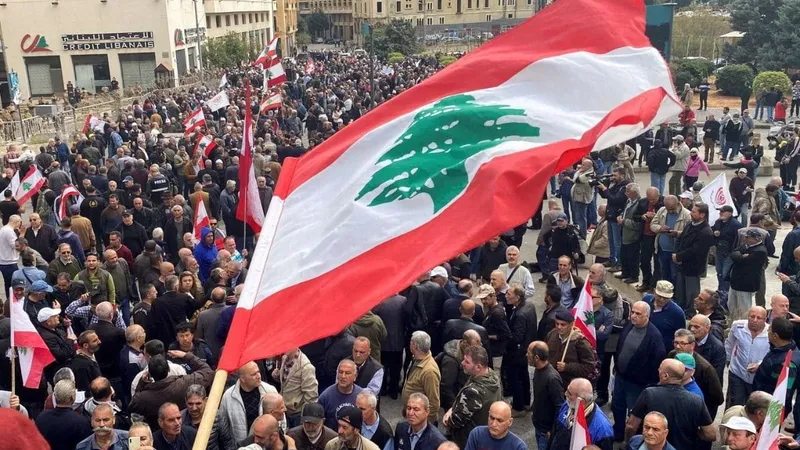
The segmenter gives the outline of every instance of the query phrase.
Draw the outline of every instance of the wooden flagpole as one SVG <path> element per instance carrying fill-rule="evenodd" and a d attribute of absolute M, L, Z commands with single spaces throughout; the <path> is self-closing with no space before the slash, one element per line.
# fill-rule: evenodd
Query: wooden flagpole
<path fill-rule="evenodd" d="M 207 446 L 214 422 L 225 388 L 226 381 L 228 376 L 228 372 L 223 370 L 216 370 L 213 382 L 206 405 L 194 443 L 193 450 L 205 450 Z"/>
<path fill-rule="evenodd" d="M 571 336 L 574 331 L 574 321 L 571 326 L 570 331 L 564 349 L 560 362 L 564 362 L 565 360 L 566 354 L 568 350 Z"/>

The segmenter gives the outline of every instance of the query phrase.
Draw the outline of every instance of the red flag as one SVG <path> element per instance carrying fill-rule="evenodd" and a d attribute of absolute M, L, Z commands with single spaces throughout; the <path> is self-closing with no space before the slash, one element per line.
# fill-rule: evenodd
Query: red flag
<path fill-rule="evenodd" d="M 570 450 L 581 450 L 586 446 L 591 444 L 591 439 L 585 415 L 585 407 L 583 399 L 579 398 L 576 401 L 576 405 L 572 427 Z"/>
<path fill-rule="evenodd" d="M 236 215 L 238 219 L 246 222 L 256 233 L 260 233 L 264 219 L 264 213 L 261 207 L 261 203 L 255 176 L 253 164 L 253 127 L 252 108 L 245 108 L 245 116 L 241 154 L 239 160 L 239 170 L 240 196 L 237 208 Z M 251 88 L 249 84 L 246 88 L 246 104 L 251 105 Z"/>
<path fill-rule="evenodd" d="M 194 149 L 194 154 L 197 154 L 199 150 L 207 159 L 213 150 L 218 146 L 212 137 L 207 135 L 203 135 L 197 142 Z"/>
<path fill-rule="evenodd" d="M 262 70 L 269 67 L 270 63 L 273 59 L 277 58 L 277 45 L 279 36 L 276 34 L 272 40 L 268 45 L 259 55 L 254 62 L 253 66 L 262 68 Z"/>
<path fill-rule="evenodd" d="M 185 130 L 185 134 L 189 134 L 193 132 L 198 128 L 206 125 L 206 120 L 202 108 L 198 107 L 183 123 Z"/>
<path fill-rule="evenodd" d="M 39 333 L 36 329 L 24 308 L 25 298 L 17 299 L 13 294 L 13 289 L 9 289 L 8 298 L 12 300 L 10 304 L 11 336 L 10 344 L 13 352 L 16 347 L 24 386 L 31 389 L 38 389 L 44 369 L 55 359 Z"/>
<path fill-rule="evenodd" d="M 232 371 L 250 360 L 273 356 L 340 331 L 380 301 L 410 285 L 420 274 L 447 259 L 527 220 L 539 204 L 550 176 L 573 164 L 595 149 L 605 148 L 632 138 L 681 111 L 667 64 L 645 36 L 645 9 L 642 0 L 559 0 L 517 27 L 497 37 L 421 83 L 395 97 L 344 128 L 300 159 L 286 158 L 257 244 L 219 368 Z M 475 210 L 490 212 L 475 216 Z"/>
<path fill-rule="evenodd" d="M 102 119 L 91 113 L 89 113 L 86 118 L 82 130 L 82 134 L 86 134 L 90 131 L 95 129 L 99 126 L 103 127 L 102 126 L 106 123 Z"/>
<path fill-rule="evenodd" d="M 268 71 L 265 79 L 267 80 L 266 87 L 269 88 L 283 84 L 288 80 L 281 63 L 279 58 L 274 58 L 270 63 L 266 70 Z"/>
<path fill-rule="evenodd" d="M 203 238 L 202 233 L 203 228 L 210 228 L 210 219 L 207 213 L 204 202 L 201 200 L 197 202 L 197 207 L 195 212 L 194 223 L 194 237 L 197 242 L 201 242 Z"/>

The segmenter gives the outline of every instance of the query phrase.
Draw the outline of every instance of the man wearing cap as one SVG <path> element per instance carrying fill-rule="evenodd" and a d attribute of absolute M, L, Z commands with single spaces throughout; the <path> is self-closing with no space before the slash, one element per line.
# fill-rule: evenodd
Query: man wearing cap
<path fill-rule="evenodd" d="M 695 370 L 696 364 L 694 356 L 688 353 L 675 353 L 674 358 L 684 364 L 685 369 L 682 380 L 683 387 L 689 392 L 696 395 L 702 399 L 704 399 L 704 394 L 703 392 L 694 379 Z"/>
<path fill-rule="evenodd" d="M 39 311 L 37 315 L 37 319 L 35 323 L 38 324 L 37 330 L 53 356 L 55 360 L 45 367 L 44 372 L 45 377 L 49 383 L 53 383 L 53 377 L 58 370 L 66 366 L 73 357 L 75 353 L 73 343 L 67 339 L 66 334 L 60 324 L 60 319 L 61 309 L 45 308 Z"/>
<path fill-rule="evenodd" d="M 450 276 L 447 269 L 443 266 L 435 266 L 430 273 L 430 280 L 443 288 L 448 298 L 453 298 L 459 294 L 459 293 L 454 282 L 450 280 Z"/>
<path fill-rule="evenodd" d="M 685 327 L 685 318 L 684 311 L 673 301 L 674 289 L 673 285 L 669 281 L 662 280 L 657 283 L 653 294 L 648 294 L 644 296 L 642 300 L 648 304 L 652 310 L 650 318 L 653 324 L 659 331 L 662 336 L 665 349 L 671 349 L 673 341 L 672 338 L 676 330 L 680 329 Z"/>
<path fill-rule="evenodd" d="M 686 190 L 681 193 L 678 197 L 680 202 L 687 210 L 691 210 L 695 202 L 694 195 L 692 191 Z"/>
<path fill-rule="evenodd" d="M 43 280 L 35 280 L 30 286 L 25 293 L 23 307 L 30 317 L 32 322 L 36 323 L 39 312 L 43 309 L 51 307 L 61 309 L 59 305 L 47 299 L 47 295 L 53 292 L 53 288 Z M 26 289 L 24 285 L 20 285 L 19 280 L 12 280 L 12 286 L 14 289 L 14 295 L 16 296 L 19 288 Z"/>
<path fill-rule="evenodd" d="M 728 389 L 726 395 L 726 407 L 744 404 L 749 394 L 753 392 L 753 379 L 761 361 L 770 349 L 770 345 L 766 323 L 766 310 L 759 306 L 753 306 L 749 311 L 747 320 L 737 320 L 732 323 L 729 333 L 725 341 L 726 354 L 729 362 Z"/>
<path fill-rule="evenodd" d="M 690 213 L 679 201 L 677 197 L 672 195 L 668 195 L 664 197 L 664 207 L 658 210 L 650 224 L 651 231 L 657 234 L 656 243 L 656 251 L 661 274 L 661 279 L 674 283 L 677 276 L 677 266 L 672 260 L 672 255 L 674 251 L 677 237 L 691 220 Z"/>
<path fill-rule="evenodd" d="M 755 425 L 757 430 L 760 430 L 764 422 L 769 416 L 769 408 L 773 401 L 773 396 L 767 392 L 761 391 L 754 391 L 749 396 L 743 405 L 736 405 L 726 409 L 721 418 L 721 424 L 727 423 L 732 417 L 740 417 L 749 419 Z M 723 443 L 727 437 L 726 429 L 720 426 L 720 432 Z"/>
<path fill-rule="evenodd" d="M 576 260 L 579 255 L 580 246 L 578 237 L 572 228 L 569 227 L 567 216 L 563 214 L 559 214 L 556 218 L 554 226 L 542 235 L 542 244 L 548 248 L 549 274 L 557 271 L 557 266 L 558 258 L 562 256 L 568 256 Z M 544 278 L 541 282 L 546 282 Z"/>
<path fill-rule="evenodd" d="M 381 450 L 376 444 L 361 436 L 362 418 L 362 414 L 360 410 L 354 406 L 347 405 L 340 408 L 336 413 L 336 417 L 338 424 L 338 436 L 334 438 L 326 444 L 325 450 L 357 449 L 370 450 Z"/>
<path fill-rule="evenodd" d="M 738 231 L 743 226 L 737 219 L 733 218 L 733 208 L 728 205 L 723 205 L 719 210 L 719 217 L 715 222 L 712 229 L 715 240 L 715 246 L 716 250 L 715 263 L 719 290 L 724 291 L 728 290 L 730 283 L 729 275 L 733 262 L 729 256 L 735 247 Z"/>
<path fill-rule="evenodd" d="M 676 286 L 676 301 L 683 310 L 691 309 L 693 300 L 700 291 L 700 276 L 703 272 L 707 264 L 707 256 L 710 248 L 714 243 L 713 233 L 707 221 L 708 217 L 708 205 L 701 203 L 694 205 L 690 213 L 691 223 L 687 224 L 680 235 L 675 247 L 675 251 L 672 256 L 673 261 L 678 265 L 678 272 Z"/>
<path fill-rule="evenodd" d="M 736 172 L 736 176 L 730 181 L 729 187 L 729 191 L 732 197 L 734 204 L 739 212 L 738 218 L 741 223 L 746 224 L 749 213 L 752 200 L 752 194 L 755 188 L 753 179 L 748 176 L 747 169 L 743 168 L 739 168 Z"/>
<path fill-rule="evenodd" d="M 337 437 L 337 432 L 323 425 L 325 414 L 324 408 L 317 403 L 308 403 L 303 406 L 301 417 L 302 424 L 288 430 L 286 434 L 294 440 L 298 450 L 324 450 L 326 445 L 331 441 Z"/>
<path fill-rule="evenodd" d="M 561 311 L 555 314 L 555 328 L 548 333 L 546 340 L 549 350 L 549 361 L 561 375 L 564 385 L 568 385 L 574 378 L 587 378 L 594 373 L 596 360 L 595 352 L 580 330 L 574 327 L 574 317 L 569 311 Z"/>
<path fill-rule="evenodd" d="M 728 306 L 732 320 L 745 319 L 748 309 L 752 306 L 753 294 L 759 290 L 760 282 L 759 272 L 763 271 L 768 259 L 766 248 L 763 243 L 761 234 L 756 230 L 748 230 L 740 247 L 733 251 L 730 256 L 732 263 L 730 278 L 730 286 L 728 298 Z"/>
<path fill-rule="evenodd" d="M 585 238 L 587 231 L 588 224 L 587 223 L 589 206 L 593 198 L 594 188 L 589 182 L 594 175 L 594 166 L 591 158 L 585 158 L 581 161 L 579 169 L 574 173 L 574 184 L 572 188 L 571 194 L 573 202 L 574 222 L 578 228 L 581 236 Z"/>
<path fill-rule="evenodd" d="M 497 294 L 494 288 L 489 284 L 480 285 L 476 299 L 483 304 L 485 316 L 483 326 L 488 336 L 490 353 L 493 359 L 492 367 L 500 369 L 502 358 L 506 351 L 506 343 L 511 337 L 511 332 L 504 306 L 497 301 Z"/>
<path fill-rule="evenodd" d="M 684 136 L 680 135 L 675 135 L 672 139 L 672 147 L 669 149 L 675 158 L 675 162 L 670 168 L 671 175 L 668 183 L 669 189 L 669 193 L 672 195 L 677 195 L 681 192 L 683 183 L 683 177 L 686 170 L 690 151 L 689 147 L 684 143 Z"/>
<path fill-rule="evenodd" d="M 733 417 L 721 426 L 727 430 L 727 435 L 726 444 L 730 450 L 748 450 L 752 449 L 756 441 L 757 430 L 754 424 L 749 419 L 742 417 Z"/>
<path fill-rule="evenodd" d="M 122 212 L 122 222 L 116 231 L 120 232 L 122 236 L 122 244 L 128 248 L 134 258 L 138 257 L 144 250 L 146 241 L 148 240 L 148 235 L 145 226 L 135 220 L 137 212 L 135 208 L 137 204 L 141 205 L 141 199 L 134 199 L 134 209 L 130 210 L 126 210 Z M 142 215 L 147 208 L 142 207 Z"/>
<path fill-rule="evenodd" d="M 624 425 L 628 410 L 633 408 L 641 392 L 649 385 L 658 382 L 658 365 L 666 355 L 663 338 L 657 328 L 650 321 L 651 308 L 647 302 L 635 302 L 631 308 L 631 319 L 623 328 L 617 343 L 615 365 L 616 373 L 611 407 L 614 418 L 614 426 L 615 440 L 622 440 L 624 436 Z"/>

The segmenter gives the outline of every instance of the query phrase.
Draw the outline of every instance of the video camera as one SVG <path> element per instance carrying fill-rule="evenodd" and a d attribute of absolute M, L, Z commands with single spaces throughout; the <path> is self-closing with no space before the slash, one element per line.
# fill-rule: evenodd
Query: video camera
<path fill-rule="evenodd" d="M 611 174 L 604 174 L 599 176 L 595 173 L 587 174 L 589 180 L 588 184 L 593 187 L 597 187 L 601 184 L 605 186 L 605 187 L 609 187 L 611 183 Z"/>

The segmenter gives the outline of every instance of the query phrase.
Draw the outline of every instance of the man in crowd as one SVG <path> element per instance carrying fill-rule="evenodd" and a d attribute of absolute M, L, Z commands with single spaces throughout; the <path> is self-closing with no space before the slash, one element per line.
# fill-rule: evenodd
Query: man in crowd
<path fill-rule="evenodd" d="M 324 450 L 327 444 L 332 440 L 337 437 L 337 432 L 329 428 L 324 425 L 325 417 L 325 410 L 319 403 L 308 403 L 302 408 L 301 419 L 301 425 L 288 430 L 286 434 L 294 440 L 297 446 L 297 450 Z"/>
<path fill-rule="evenodd" d="M 235 384 L 226 390 L 222 398 L 218 414 L 225 416 L 230 426 L 234 442 L 242 441 L 247 437 L 248 431 L 257 417 L 264 413 L 261 398 L 268 393 L 274 393 L 278 391 L 271 385 L 262 381 L 260 369 L 256 363 L 251 361 L 242 366 L 238 372 L 238 379 Z"/>
<path fill-rule="evenodd" d="M 688 312 L 694 299 L 700 291 L 700 276 L 704 273 L 707 262 L 707 256 L 710 249 L 714 244 L 713 233 L 708 223 L 708 205 L 700 203 L 693 206 L 690 212 L 691 222 L 687 224 L 681 233 L 672 256 L 672 260 L 678 267 L 677 281 L 675 287 L 676 301 L 681 308 Z"/>
<path fill-rule="evenodd" d="M 726 395 L 726 408 L 736 405 L 743 405 L 750 394 L 754 391 L 753 380 L 759 365 L 770 349 L 770 345 L 766 323 L 766 310 L 758 306 L 754 306 L 749 310 L 747 319 L 734 321 L 731 325 L 729 333 L 725 341 L 725 347 L 728 363 L 729 361 L 728 387 Z"/>
<path fill-rule="evenodd" d="M 402 392 L 403 403 L 408 405 L 408 400 L 413 393 L 425 394 L 426 402 L 430 402 L 429 408 L 430 421 L 436 422 L 440 405 L 440 393 L 439 389 L 441 378 L 441 373 L 431 353 L 431 342 L 430 337 L 426 332 L 418 331 L 412 334 L 410 346 L 411 354 L 414 361 L 407 373 Z"/>

